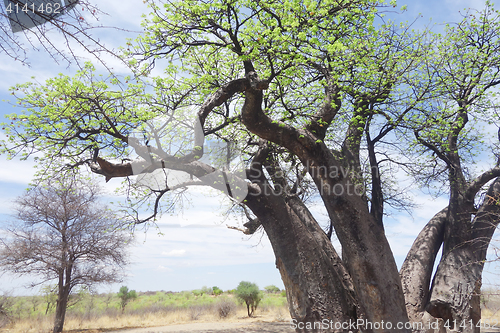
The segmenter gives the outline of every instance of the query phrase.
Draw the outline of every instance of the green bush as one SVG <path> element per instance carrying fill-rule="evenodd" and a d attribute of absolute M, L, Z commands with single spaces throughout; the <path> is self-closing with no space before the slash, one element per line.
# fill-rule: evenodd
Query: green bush
<path fill-rule="evenodd" d="M 262 298 L 262 295 L 257 285 L 253 283 L 245 281 L 241 281 L 236 290 L 236 294 L 237 298 L 246 303 L 248 316 L 251 317 L 253 314 L 259 303 Z"/>
<path fill-rule="evenodd" d="M 216 286 L 212 287 L 212 289 L 213 295 L 218 296 L 222 294 L 224 292 L 221 289 Z"/>
<path fill-rule="evenodd" d="M 120 299 L 120 306 L 123 313 L 125 308 L 125 307 L 130 300 L 135 299 L 137 298 L 137 294 L 135 290 L 129 290 L 127 286 L 122 286 L 119 291 L 117 295 Z"/>
<path fill-rule="evenodd" d="M 204 286 L 200 289 L 192 290 L 193 295 L 198 296 L 208 295 L 212 295 L 213 293 L 213 288 L 209 288 L 205 286 Z"/>
<path fill-rule="evenodd" d="M 13 298 L 5 295 L 0 295 L 0 329 L 10 323 L 12 319 L 11 316 L 11 309 L 13 302 Z"/>
<path fill-rule="evenodd" d="M 274 285 L 270 285 L 263 288 L 265 289 L 267 293 L 279 293 L 281 290 L 277 287 Z"/>

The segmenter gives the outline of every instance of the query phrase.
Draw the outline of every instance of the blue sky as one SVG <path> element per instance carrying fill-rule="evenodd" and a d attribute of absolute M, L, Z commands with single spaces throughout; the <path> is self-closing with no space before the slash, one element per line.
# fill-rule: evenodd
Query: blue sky
<path fill-rule="evenodd" d="M 191 196 L 191 205 L 177 215 L 163 217 L 158 223 L 162 236 L 152 227 L 146 232 L 140 231 L 136 232 L 136 243 L 131 249 L 131 261 L 124 284 L 130 288 L 142 291 L 153 290 L 168 290 L 175 291 L 196 289 L 205 286 L 217 286 L 225 290 L 235 288 L 240 281 L 245 280 L 255 282 L 262 288 L 267 285 L 273 284 L 283 288 L 279 273 L 275 267 L 272 249 L 267 237 L 259 234 L 250 238 L 234 230 L 227 229 L 226 224 L 237 225 L 242 222 L 235 216 L 226 217 L 227 201 L 222 196 L 208 195 L 204 192 L 194 189 Z M 420 206 L 414 212 L 413 216 L 397 215 L 386 220 L 386 231 L 398 264 L 401 264 L 415 237 L 428 220 L 448 203 L 445 198 L 434 199 L 419 193 L 414 199 Z M 0 100 L 9 100 L 8 88 L 14 84 L 26 82 L 33 76 L 42 81 L 61 72 L 70 75 L 77 70 L 73 67 L 67 68 L 65 64 L 58 65 L 44 52 L 28 51 L 31 68 L 0 54 Z M 0 224 L 8 220 L 12 205 L 12 200 L 23 193 L 34 172 L 30 161 L 7 160 L 0 155 Z M 439 23 L 460 20 L 459 11 L 467 7 L 482 8 L 483 1 L 413 1 L 408 7 L 408 11 L 403 17 L 410 21 L 421 12 L 423 16 L 416 26 L 426 25 L 433 16 L 432 22 Z M 147 11 L 141 0 L 121 0 L 117 6 L 115 1 L 102 2 L 99 7 L 110 15 L 100 18 L 103 26 L 121 26 L 133 31 L 140 29 L 140 13 Z M 4 274 L 0 279 L 0 292 L 5 291 L 17 294 L 29 294 L 38 291 L 23 288 L 30 278 L 19 279 Z M 99 36 L 104 42 L 115 47 L 125 44 L 125 38 L 135 34 L 116 30 L 103 29 Z M 498 266 L 492 265 L 485 276 L 485 283 L 494 283 L 499 277 L 493 273 L 500 274 Z M 126 69 L 115 59 L 105 55 L 104 60 L 117 72 L 125 73 Z M 11 105 L 0 101 L 0 116 L 16 111 Z M 320 204 L 312 208 L 319 220 L 326 221 Z M 119 184 L 119 180 L 113 180 L 104 186 L 110 191 Z M 101 291 L 118 291 L 119 285 L 100 287 Z M 63 47 L 62 41 L 55 41 Z M 89 57 L 82 52 L 81 57 Z"/>

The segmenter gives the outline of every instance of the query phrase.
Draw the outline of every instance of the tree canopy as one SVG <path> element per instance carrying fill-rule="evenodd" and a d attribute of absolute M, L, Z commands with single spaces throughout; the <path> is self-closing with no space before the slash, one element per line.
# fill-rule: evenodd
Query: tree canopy
<path fill-rule="evenodd" d="M 236 289 L 235 293 L 238 298 L 239 299 L 246 304 L 247 308 L 247 313 L 250 318 L 255 311 L 262 297 L 262 294 L 257 285 L 253 283 L 246 281 L 241 281 Z"/>

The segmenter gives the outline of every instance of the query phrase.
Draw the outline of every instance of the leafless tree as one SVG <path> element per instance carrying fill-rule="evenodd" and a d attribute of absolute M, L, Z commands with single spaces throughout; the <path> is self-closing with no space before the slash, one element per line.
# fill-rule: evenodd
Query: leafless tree
<path fill-rule="evenodd" d="M 97 186 L 76 179 L 52 179 L 44 185 L 35 187 L 16 200 L 16 220 L 7 230 L 6 237 L 0 240 L 0 266 L 7 271 L 19 275 L 38 276 L 39 280 L 34 285 L 57 280 L 57 297 L 55 321 L 53 332 L 62 332 L 66 309 L 69 296 L 75 286 L 82 285 L 90 286 L 102 283 L 120 282 L 123 269 L 128 262 L 126 248 L 131 242 L 130 234 L 125 231 L 123 224 L 111 210 L 97 200 L 99 191 Z"/>
<path fill-rule="evenodd" d="M 105 45 L 98 37 L 95 30 L 105 28 L 99 21 L 100 17 L 107 15 L 94 3 L 83 0 L 61 0 L 45 1 L 39 0 L 32 2 L 28 2 L 20 0 L 5 0 L 0 8 L 0 52 L 22 63 L 29 64 L 27 53 L 29 49 L 46 51 L 56 62 L 69 63 L 81 61 L 81 54 L 80 49 L 88 55 L 94 55 L 96 60 L 105 65 L 98 55 L 104 52 L 116 56 L 116 51 Z"/>

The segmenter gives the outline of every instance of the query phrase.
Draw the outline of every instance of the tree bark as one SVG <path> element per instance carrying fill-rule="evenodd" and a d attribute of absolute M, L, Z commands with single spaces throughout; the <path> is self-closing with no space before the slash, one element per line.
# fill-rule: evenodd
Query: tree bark
<path fill-rule="evenodd" d="M 246 204 L 259 219 L 271 242 L 276 258 L 276 265 L 279 270 L 286 289 L 289 308 L 297 332 L 349 332 L 348 327 L 341 328 L 342 323 L 354 322 L 362 316 L 356 302 L 356 297 L 351 278 L 343 265 L 332 244 L 305 206 L 299 199 L 293 197 L 286 200 L 282 197 L 271 192 L 264 195 L 264 190 L 273 191 L 268 185 L 261 185 L 261 194 L 250 193 L 247 197 Z"/>
<path fill-rule="evenodd" d="M 435 259 L 443 241 L 445 223 L 446 221 L 447 207 L 438 213 L 433 217 L 419 234 L 413 244 L 402 266 L 400 272 L 407 310 L 410 322 L 415 323 L 422 323 L 423 326 L 428 325 L 428 321 L 424 319 L 425 308 L 429 299 L 429 290 Z M 427 331 L 424 329 L 419 331 Z"/>
<path fill-rule="evenodd" d="M 68 300 L 70 292 L 70 288 L 71 274 L 72 269 L 71 265 L 63 270 L 64 273 L 60 273 L 58 287 L 58 297 L 56 305 L 56 309 L 54 325 L 53 333 L 61 333 L 63 329 Z"/>
<path fill-rule="evenodd" d="M 372 323 L 387 323 L 384 327 L 375 332 L 390 332 L 398 325 L 404 325 L 408 320 L 401 281 L 392 251 L 386 238 L 383 227 L 371 215 L 365 198 L 354 190 L 355 182 L 349 177 L 335 179 L 331 177 L 325 179 L 319 176 L 320 172 L 311 171 L 313 177 L 320 191 L 323 201 L 335 228 L 337 234 L 342 246 L 344 261 L 346 267 L 353 279 L 359 302 L 365 307 L 367 320 Z M 403 328 L 398 332 L 410 332 L 410 330 Z M 334 166 L 334 163 L 326 163 L 322 165 Z M 338 189 L 342 190 L 340 194 Z M 327 170 L 331 170 L 330 166 Z"/>
<path fill-rule="evenodd" d="M 400 277 L 394 257 L 384 233 L 383 226 L 379 225 L 369 211 L 366 196 L 354 194 L 357 179 L 344 175 L 344 171 L 351 173 L 359 169 L 351 170 L 349 157 L 343 154 L 343 158 L 334 156 L 322 140 L 307 131 L 298 130 L 283 123 L 276 123 L 262 111 L 262 92 L 248 88 L 245 92 L 245 101 L 242 111 L 242 122 L 250 131 L 263 139 L 271 141 L 288 149 L 299 157 L 316 184 L 346 256 L 347 269 L 353 279 L 359 303 L 365 306 L 367 321 L 380 324 L 390 322 L 392 327 L 408 321 Z M 378 329 L 377 332 L 390 332 L 390 329 Z M 402 328 L 399 332 L 411 332 Z"/>
<path fill-rule="evenodd" d="M 62 287 L 64 288 L 59 288 L 59 293 L 58 299 L 56 305 L 55 319 L 53 333 L 58 333 L 62 332 L 64 324 L 65 318 L 66 309 L 69 295 L 65 292 L 66 288 Z"/>
<path fill-rule="evenodd" d="M 480 292 L 482 281 L 482 274 L 488 245 L 499 222 L 500 208 L 498 204 L 500 195 L 500 179 L 497 178 L 489 188 L 483 203 L 472 223 L 466 220 L 462 222 L 471 224 L 471 228 L 454 229 L 449 232 L 456 232 L 455 239 L 461 239 L 461 242 L 452 247 L 446 248 L 435 275 L 431 291 L 431 297 L 426 309 L 433 316 L 449 321 L 451 328 L 456 323 L 458 332 L 471 333 L 479 333 L 480 329 L 477 325 L 481 319 L 480 304 Z"/>

